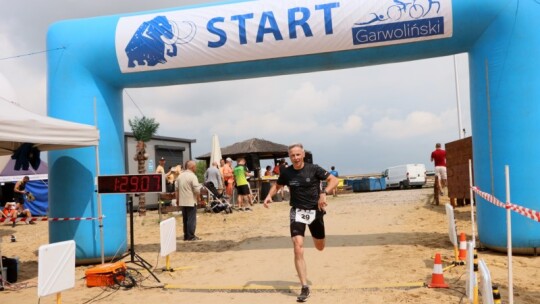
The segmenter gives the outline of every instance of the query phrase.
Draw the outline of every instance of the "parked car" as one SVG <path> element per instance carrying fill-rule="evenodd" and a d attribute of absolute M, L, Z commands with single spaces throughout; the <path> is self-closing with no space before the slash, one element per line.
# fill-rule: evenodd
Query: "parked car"
<path fill-rule="evenodd" d="M 383 173 L 383 177 L 385 178 L 386 182 L 386 188 L 388 189 L 397 188 L 402 189 L 415 187 L 416 188 L 422 188 L 426 183 L 426 169 L 424 164 L 404 164 L 406 165 L 401 165 L 387 168 Z"/>

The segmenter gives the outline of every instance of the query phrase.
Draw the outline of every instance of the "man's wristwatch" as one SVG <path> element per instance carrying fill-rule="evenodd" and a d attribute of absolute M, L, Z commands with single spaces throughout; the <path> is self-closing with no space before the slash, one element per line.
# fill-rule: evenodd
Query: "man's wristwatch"
<path fill-rule="evenodd" d="M 325 191 L 327 190 L 324 191 L 320 193 L 323 194 L 327 195 L 329 194 Z"/>

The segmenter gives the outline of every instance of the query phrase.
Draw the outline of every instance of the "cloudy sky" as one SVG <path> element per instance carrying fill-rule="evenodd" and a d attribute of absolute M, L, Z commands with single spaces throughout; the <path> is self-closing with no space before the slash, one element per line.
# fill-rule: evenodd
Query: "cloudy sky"
<path fill-rule="evenodd" d="M 126 120 L 143 115 L 154 118 L 161 123 L 157 135 L 195 139 L 193 157 L 210 152 L 212 134 L 218 134 L 222 146 L 256 137 L 284 144 L 300 142 L 314 154 L 314 162 L 328 169 L 333 164 L 341 174 L 357 174 L 379 172 L 389 166 L 408 163 L 424 163 L 431 170 L 429 156 L 436 142 L 445 143 L 459 139 L 458 118 L 454 69 L 454 56 L 403 63 L 303 74 L 200 84 L 126 90 L 133 101 L 124 93 L 125 131 L 131 131 Z M 0 98 L 12 100 L 37 113 L 46 114 L 46 53 L 46 37 L 48 26 L 57 21 L 176 7 L 215 1 L 201 0 L 130 0 L 100 1 L 51 0 L 44 1 L 21 0 L 2 2 L 0 30 L 0 72 L 13 87 L 13 92 L 0 80 Z M 467 59 L 465 54 L 456 55 L 458 69 L 462 122 L 467 136 L 471 135 Z"/>

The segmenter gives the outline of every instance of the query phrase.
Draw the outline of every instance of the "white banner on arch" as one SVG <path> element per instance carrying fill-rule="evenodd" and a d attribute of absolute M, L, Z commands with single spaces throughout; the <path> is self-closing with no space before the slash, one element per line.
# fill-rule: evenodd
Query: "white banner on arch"
<path fill-rule="evenodd" d="M 264 0 L 226 4 L 124 17 L 119 19 L 115 35 L 115 46 L 120 70 L 125 73 L 229 63 L 331 52 L 452 37 L 452 0 L 366 0 L 362 1 L 344 0 L 339 1 L 331 0 L 314 1 L 310 0 L 296 0 L 288 1 Z"/>

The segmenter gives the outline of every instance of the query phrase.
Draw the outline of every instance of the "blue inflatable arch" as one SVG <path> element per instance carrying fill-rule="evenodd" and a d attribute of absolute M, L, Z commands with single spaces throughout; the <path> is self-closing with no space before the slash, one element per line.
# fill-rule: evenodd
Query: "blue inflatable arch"
<path fill-rule="evenodd" d="M 48 111 L 50 116 L 94 125 L 94 100 L 97 100 L 97 115 L 100 132 L 99 158 L 101 174 L 124 174 L 124 164 L 122 90 L 126 88 L 196 83 L 348 68 L 442 56 L 465 52 L 469 53 L 475 183 L 483 190 L 503 199 L 505 195 L 504 165 L 511 166 L 512 201 L 539 211 L 536 171 L 540 166 L 540 141 L 534 139 L 540 132 L 540 99 L 538 59 L 540 52 L 540 3 L 534 0 L 423 0 L 409 1 L 375 0 L 266 1 L 242 1 L 60 22 L 49 27 L 47 49 L 65 48 L 48 54 Z M 91 148 L 49 152 L 50 217 L 96 216 L 97 209 L 94 179 L 96 174 L 95 151 Z M 51 222 L 50 227 L 50 243 L 73 239 L 77 242 L 77 260 L 81 262 L 97 260 L 101 254 L 98 223 L 90 222 Z M 103 204 L 105 241 L 104 245 L 105 257 L 111 257 L 127 249 L 125 197 L 121 195 L 103 195 Z M 478 229 L 481 242 L 491 248 L 504 250 L 506 242 L 505 211 L 481 200 L 478 204 Z M 539 224 L 513 214 L 513 251 L 529 252 L 540 245 Z"/>

